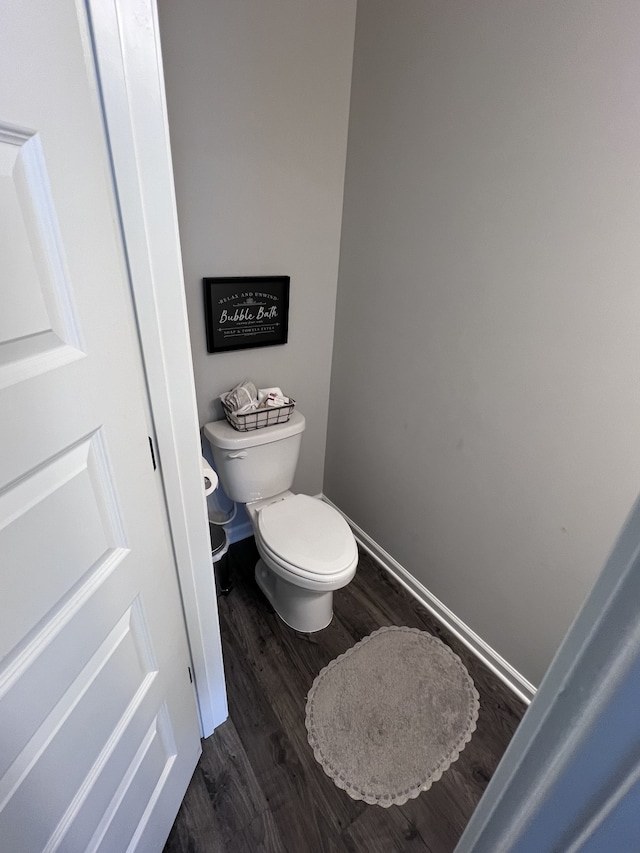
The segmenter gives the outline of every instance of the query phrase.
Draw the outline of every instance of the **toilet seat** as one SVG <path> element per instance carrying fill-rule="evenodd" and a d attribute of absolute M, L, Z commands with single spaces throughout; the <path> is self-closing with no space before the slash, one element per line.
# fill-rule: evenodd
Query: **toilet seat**
<path fill-rule="evenodd" d="M 340 588 L 350 581 L 355 573 L 358 561 L 357 550 L 353 561 L 337 574 L 321 574 L 310 572 L 288 562 L 281 557 L 274 554 L 267 548 L 259 536 L 255 536 L 258 550 L 262 557 L 275 573 L 292 584 L 309 589 L 319 590 Z"/>
<path fill-rule="evenodd" d="M 358 559 L 357 546 L 350 527 L 339 513 L 327 504 L 309 495 L 292 495 L 261 507 L 257 514 L 257 530 L 263 547 L 272 560 L 294 575 L 318 582 L 332 582 L 354 569 Z"/>

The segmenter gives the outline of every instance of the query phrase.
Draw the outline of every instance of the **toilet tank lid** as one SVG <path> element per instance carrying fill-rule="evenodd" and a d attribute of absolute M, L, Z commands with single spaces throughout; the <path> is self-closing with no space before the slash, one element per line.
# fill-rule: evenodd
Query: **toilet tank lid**
<path fill-rule="evenodd" d="M 210 444 L 220 449 L 238 449 L 257 446 L 281 440 L 295 435 L 302 432 L 305 427 L 305 417 L 295 409 L 287 422 L 246 432 L 236 431 L 225 419 L 204 424 L 203 432 Z"/>

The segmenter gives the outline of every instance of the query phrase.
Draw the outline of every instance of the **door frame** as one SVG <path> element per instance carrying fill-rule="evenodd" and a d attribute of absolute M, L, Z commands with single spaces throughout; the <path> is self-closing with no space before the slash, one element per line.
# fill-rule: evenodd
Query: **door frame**
<path fill-rule="evenodd" d="M 640 688 L 640 621 L 637 610 L 640 599 L 640 498 L 632 509 L 602 571 L 557 652 L 537 692 L 457 846 L 456 853 L 539 853 L 556 850 L 567 852 L 640 849 L 640 820 L 637 815 L 640 784 L 640 716 L 637 711 Z"/>
<path fill-rule="evenodd" d="M 209 735 L 228 715 L 217 604 L 201 465 L 201 449 L 179 237 L 156 0 L 76 0 L 87 12 L 93 45 L 87 45 L 97 68 L 116 196 L 133 297 L 169 523 L 179 581 L 203 738 Z"/>

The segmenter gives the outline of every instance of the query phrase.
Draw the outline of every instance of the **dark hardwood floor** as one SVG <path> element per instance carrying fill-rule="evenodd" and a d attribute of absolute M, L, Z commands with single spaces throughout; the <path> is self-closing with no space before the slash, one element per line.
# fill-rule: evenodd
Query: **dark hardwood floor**
<path fill-rule="evenodd" d="M 203 745 L 204 750 L 166 845 L 164 853 L 312 853 L 390 853 L 394 851 L 452 852 L 526 707 L 453 636 L 364 552 L 354 581 L 334 594 L 334 618 L 329 628 L 312 635 L 298 634 L 279 621 L 254 583 L 253 570 L 257 556 L 253 539 L 235 544 L 217 566 L 219 572 L 227 569 L 233 586 L 229 594 L 218 598 L 230 717 Z M 334 785 L 316 762 L 306 739 L 305 718 L 306 695 L 320 669 L 359 640 L 381 626 L 395 624 L 428 630 L 446 642 L 464 661 L 480 694 L 480 714 L 477 730 L 459 758 L 432 788 L 400 807 L 383 808 L 355 801 Z"/>

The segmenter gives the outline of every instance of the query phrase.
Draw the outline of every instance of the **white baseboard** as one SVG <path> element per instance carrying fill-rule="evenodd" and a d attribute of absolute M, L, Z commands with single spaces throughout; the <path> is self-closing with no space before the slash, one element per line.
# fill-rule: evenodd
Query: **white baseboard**
<path fill-rule="evenodd" d="M 323 494 L 322 499 L 341 513 L 352 529 L 356 540 L 372 558 L 404 587 L 434 616 L 472 652 L 515 694 L 527 705 L 531 702 L 537 689 L 449 609 L 408 571 L 370 537 Z"/>

